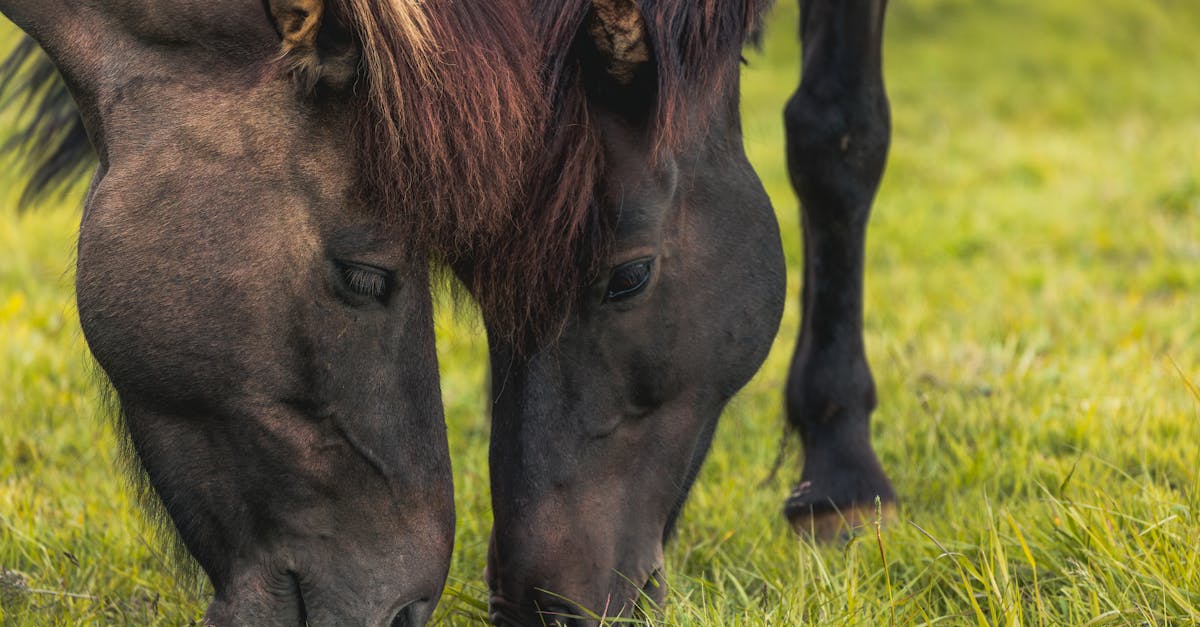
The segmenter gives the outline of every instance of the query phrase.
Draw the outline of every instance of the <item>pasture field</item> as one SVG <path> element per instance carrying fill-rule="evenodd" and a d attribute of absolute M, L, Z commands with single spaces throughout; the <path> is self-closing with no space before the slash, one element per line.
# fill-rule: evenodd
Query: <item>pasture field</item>
<path fill-rule="evenodd" d="M 790 301 L 774 351 L 757 377 L 728 409 L 667 557 L 671 589 L 665 609 L 652 625 L 913 624 L 1186 624 L 1200 622 L 1200 55 L 1200 1 L 1179 0 L 899 0 L 890 8 L 886 56 L 896 136 L 871 228 L 867 258 L 867 344 L 880 392 L 874 439 L 902 500 L 899 522 L 835 546 L 812 546 L 791 534 L 778 510 L 799 465 L 791 456 L 770 481 L 783 423 L 781 394 L 799 321 L 800 237 L 797 207 L 786 179 L 780 112 L 798 77 L 794 0 L 784 0 L 775 12 L 762 53 L 747 52 L 744 107 L 748 149 L 775 202 L 789 260 Z M 117 463 L 117 439 L 104 413 L 73 305 L 71 272 L 80 193 L 25 214 L 16 209 L 18 179 L 8 163 L 0 171 L 0 624 L 186 624 L 200 618 L 208 591 L 181 578 L 143 517 Z M 483 569 L 490 522 L 486 459 L 488 428 L 484 342 L 473 313 L 446 305 L 437 318 L 443 385 L 454 459 L 459 523 L 453 572 L 437 616 L 438 624 L 483 624 L 487 617 Z M 17 32 L 0 25 L 0 48 L 7 48 Z M 10 134 L 17 119 L 0 119 L 0 138 Z"/>

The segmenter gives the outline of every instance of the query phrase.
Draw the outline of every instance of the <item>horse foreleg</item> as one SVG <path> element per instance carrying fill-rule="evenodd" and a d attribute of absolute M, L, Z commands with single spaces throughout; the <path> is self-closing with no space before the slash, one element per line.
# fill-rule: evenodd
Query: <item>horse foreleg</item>
<path fill-rule="evenodd" d="M 803 321 L 789 376 L 787 391 L 788 421 L 803 440 L 804 463 L 800 482 L 785 502 L 784 513 L 796 530 L 826 539 L 875 517 L 876 496 L 889 512 L 896 496 L 871 446 L 869 420 L 876 403 L 875 387 L 865 354 L 862 332 L 864 239 L 871 206 L 884 169 L 890 137 L 889 107 L 882 76 L 881 51 L 885 0 L 802 0 L 803 75 L 798 89 L 786 107 L 787 154 L 791 180 L 801 202 L 804 245 Z"/>

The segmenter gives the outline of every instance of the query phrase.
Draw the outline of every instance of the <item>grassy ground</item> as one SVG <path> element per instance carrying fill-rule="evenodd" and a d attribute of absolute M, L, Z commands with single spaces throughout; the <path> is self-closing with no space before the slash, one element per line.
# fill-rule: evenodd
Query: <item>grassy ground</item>
<path fill-rule="evenodd" d="M 868 252 L 867 344 L 880 387 L 875 440 L 902 496 L 901 523 L 840 546 L 814 547 L 794 539 L 777 512 L 797 465 L 791 459 L 777 481 L 763 485 L 780 441 L 782 384 L 798 323 L 799 224 L 783 165 L 779 112 L 797 76 L 793 2 L 782 2 L 762 55 L 750 54 L 745 103 L 748 148 L 777 205 L 789 258 L 792 300 L 775 349 L 764 368 L 728 411 L 667 558 L 673 589 L 659 623 L 686 625 L 829 623 L 1172 624 L 1200 622 L 1200 324 L 1200 42 L 1200 4 L 1187 0 L 907 0 L 890 8 L 887 59 L 896 128 L 892 156 L 873 221 Z M 15 212 L 12 176 L 0 172 L 0 566 L 0 623 L 186 623 L 202 614 L 206 591 L 177 581 L 116 468 L 115 437 L 102 416 L 72 302 L 70 270 L 78 197 L 27 215 Z M 441 314 L 439 337 L 460 515 L 454 569 L 438 616 L 447 623 L 481 623 L 486 594 L 481 579 L 488 527 L 484 348 L 475 325 Z"/>

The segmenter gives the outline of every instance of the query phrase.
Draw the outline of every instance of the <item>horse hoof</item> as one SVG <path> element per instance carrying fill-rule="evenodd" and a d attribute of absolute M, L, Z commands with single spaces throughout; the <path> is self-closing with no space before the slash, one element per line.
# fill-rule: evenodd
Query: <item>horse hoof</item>
<path fill-rule="evenodd" d="M 806 482 L 798 486 L 785 502 L 784 513 L 794 532 L 800 536 L 822 543 L 829 543 L 847 539 L 878 523 L 885 527 L 899 518 L 894 501 L 886 501 L 877 507 L 875 503 L 857 503 L 842 507 L 838 507 L 829 502 L 813 501 L 808 493 L 809 486 Z"/>

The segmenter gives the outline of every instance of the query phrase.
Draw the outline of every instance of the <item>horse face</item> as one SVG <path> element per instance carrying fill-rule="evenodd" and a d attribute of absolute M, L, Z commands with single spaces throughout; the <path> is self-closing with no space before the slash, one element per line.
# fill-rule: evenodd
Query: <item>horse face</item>
<path fill-rule="evenodd" d="M 593 119 L 603 139 L 606 167 L 599 200 L 614 227 L 614 241 L 604 268 L 577 305 L 561 336 L 536 350 L 513 351 L 493 337 L 493 426 L 490 456 L 495 522 L 489 556 L 488 580 L 492 593 L 492 619 L 499 624 L 594 624 L 580 615 L 614 616 L 627 612 L 641 599 L 661 600 L 663 547 L 711 441 L 716 422 L 727 401 L 754 374 L 769 349 L 782 311 L 786 273 L 772 206 L 743 153 L 736 106 L 737 80 L 731 78 L 704 135 L 663 156 L 645 125 L 649 113 L 629 110 L 636 97 L 593 98 Z M 736 74 L 736 60 L 730 59 L 727 70 Z"/>
<path fill-rule="evenodd" d="M 79 314 L 89 347 L 114 387 L 134 450 L 186 547 L 211 579 L 217 596 L 206 617 L 213 623 L 421 624 L 428 618 L 448 572 L 454 525 L 451 475 L 438 385 L 427 268 L 423 252 L 404 245 L 404 232 L 380 226 L 358 195 L 348 98 L 333 63 L 355 57 L 331 19 L 317 27 L 308 22 L 321 3 L 247 0 L 200 3 L 163 0 L 111 2 L 56 16 L 48 13 L 58 2 L 0 0 L 0 6 L 43 42 L 72 86 L 102 161 L 88 196 L 79 238 L 77 285 Z M 314 73 L 300 89 L 287 69 Z M 279 62 L 281 46 L 293 57 Z"/>

